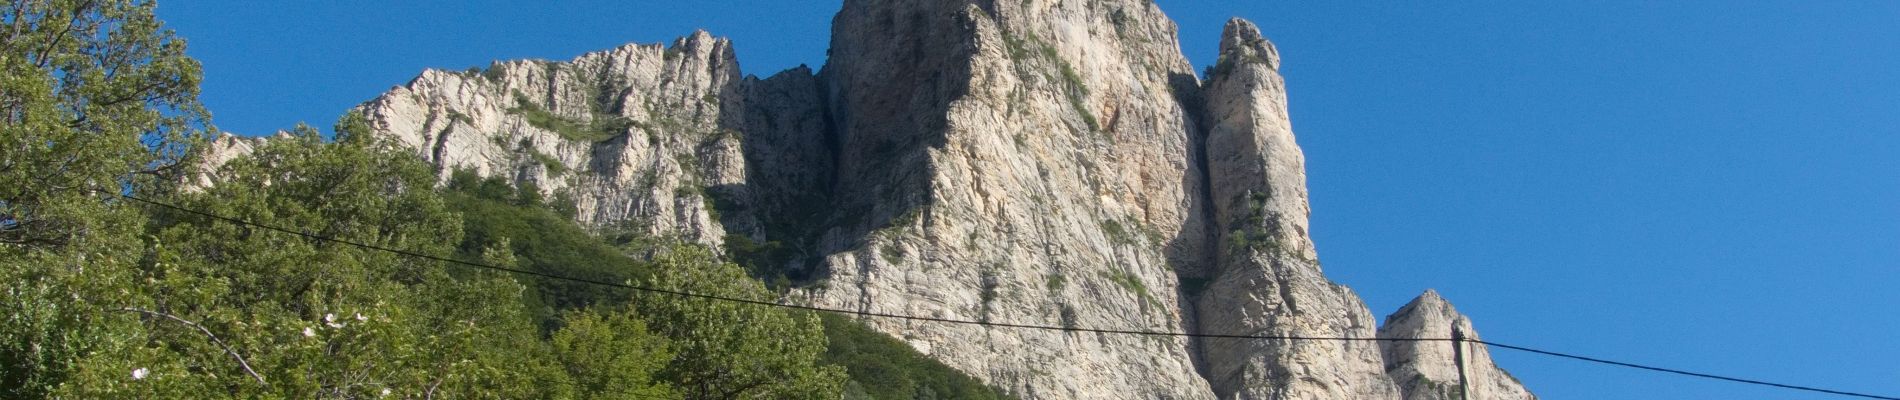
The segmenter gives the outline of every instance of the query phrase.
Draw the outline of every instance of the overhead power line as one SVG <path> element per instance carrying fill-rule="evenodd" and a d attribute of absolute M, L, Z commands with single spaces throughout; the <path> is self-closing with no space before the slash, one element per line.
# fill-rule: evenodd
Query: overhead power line
<path fill-rule="evenodd" d="M 1756 380 L 1724 376 L 1622 362 L 1511 345 L 1488 341 L 1467 339 L 1471 342 L 1484 344 L 1490 346 L 1550 356 L 1631 368 L 1733 382 L 1774 387 L 1788 389 L 1846 396 L 1877 399 L 1896 400 L 1900 398 L 1859 393 L 1804 386 L 1778 383 Z"/>
<path fill-rule="evenodd" d="M 1334 337 L 1214 334 L 1143 330 L 1105 329 L 965 320 L 829 308 L 704 294 L 559 275 L 436 256 L 400 249 L 395 249 L 258 223 L 143 198 L 124 193 L 110 193 L 129 200 L 236 224 L 269 230 L 319 241 L 329 242 L 451 264 L 528 276 L 691 298 L 848 315 L 994 327 L 1090 333 L 1195 338 L 1276 340 L 1337 341 L 1454 342 L 1473 343 L 1536 354 L 1622 367 L 1739 383 L 1853 397 L 1888 400 L 1900 400 L 1900 398 L 1733 377 L 1637 364 L 1544 350 L 1470 338 L 1412 338 Z"/>

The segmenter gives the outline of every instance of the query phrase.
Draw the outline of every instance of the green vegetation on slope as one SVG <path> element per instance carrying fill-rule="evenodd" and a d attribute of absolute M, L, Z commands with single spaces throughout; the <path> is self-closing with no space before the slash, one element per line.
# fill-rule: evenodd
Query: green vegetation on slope
<path fill-rule="evenodd" d="M 952 368 L 918 353 L 908 345 L 894 338 L 872 330 L 860 323 L 838 315 L 824 315 L 823 321 L 830 344 L 823 357 L 827 363 L 845 366 L 850 376 L 850 381 L 845 384 L 845 400 L 872 399 L 1007 399 L 1011 398 Z"/>
<path fill-rule="evenodd" d="M 476 259 L 486 248 L 502 247 L 514 255 L 520 268 L 532 271 L 605 282 L 625 282 L 651 274 L 648 267 L 614 247 L 594 238 L 589 232 L 541 204 L 534 189 L 518 190 L 500 179 L 482 179 L 467 171 L 454 171 L 448 184 L 445 198 L 453 209 L 462 211 L 464 236 L 455 251 L 465 259 Z M 626 290 L 568 281 L 539 279 L 528 286 L 532 290 L 525 302 L 534 314 L 546 324 L 562 310 L 575 309 L 603 302 L 613 305 L 625 305 Z"/>
<path fill-rule="evenodd" d="M 536 295 L 524 302 L 545 327 L 567 323 L 556 316 L 578 309 L 630 307 L 656 333 L 674 339 L 667 343 L 678 353 L 665 368 L 652 372 L 690 398 L 729 398 L 734 395 L 800 398 L 828 397 L 837 392 L 842 374 L 838 368 L 817 365 L 815 357 L 826 345 L 815 315 L 752 305 L 687 298 L 555 279 L 533 279 L 527 286 Z M 465 228 L 467 235 L 460 246 L 462 254 L 503 245 L 517 255 L 518 268 L 552 275 L 606 282 L 627 282 L 640 286 L 761 301 L 773 300 L 772 293 L 733 264 L 716 261 L 709 250 L 692 245 L 622 233 L 623 242 L 611 245 L 538 202 L 532 188 L 513 189 L 499 179 L 479 179 L 465 172 L 456 172 L 448 183 L 450 203 L 466 213 Z M 639 260 L 629 254 L 653 254 L 652 261 Z"/>
<path fill-rule="evenodd" d="M 521 115 L 529 125 L 553 132 L 569 140 L 588 142 L 598 142 L 611 139 L 625 133 L 630 127 L 634 126 L 633 122 L 622 116 L 596 113 L 591 121 L 579 121 L 557 115 L 538 104 L 531 101 L 524 95 L 518 92 L 514 96 L 517 105 L 506 110 L 511 113 Z"/>
<path fill-rule="evenodd" d="M 13 111 L 0 119 L 0 228 L 0 373 L 0 398 L 418 398 L 835 399 L 845 395 L 846 370 L 867 371 L 853 360 L 831 356 L 824 321 L 807 312 L 651 294 L 507 274 L 304 237 L 120 198 L 119 193 L 317 236 L 565 276 L 762 301 L 776 297 L 742 269 L 696 246 L 608 231 L 611 242 L 571 222 L 572 208 L 562 195 L 546 205 L 538 190 L 461 174 L 439 189 L 435 169 L 388 139 L 374 136 L 360 114 L 339 121 L 332 141 L 305 126 L 217 169 L 215 187 L 181 188 L 194 169 L 182 161 L 205 140 L 207 114 L 196 100 L 199 71 L 178 40 L 153 18 L 149 1 L 56 1 L 0 4 L 0 30 L 15 32 L 0 49 L 0 107 Z M 887 339 L 883 344 L 853 345 L 906 361 L 878 371 L 947 382 L 957 376 Z M 838 343 L 877 343 L 854 334 Z M 881 379 L 856 379 L 881 389 Z"/>
<path fill-rule="evenodd" d="M 838 398 L 844 381 L 842 369 L 818 362 L 826 341 L 817 317 L 778 309 L 578 287 L 274 232 L 177 210 L 109 200 L 100 203 L 119 228 L 76 233 L 68 238 L 79 246 L 4 246 L 0 255 L 0 303 L 19 313 L 0 322 L 0 343 L 9 362 L 0 366 L 9 398 L 200 398 L 219 395 L 240 398 L 484 397 L 489 398 Z M 537 204 L 525 189 L 498 199 L 495 185 L 456 185 L 438 192 L 432 167 L 392 143 L 368 134 L 364 119 L 353 114 L 339 123 L 334 144 L 305 127 L 221 168 L 219 185 L 197 191 L 164 191 L 161 184 L 132 193 L 187 208 L 374 246 L 447 256 L 457 254 L 492 265 L 754 300 L 771 299 L 771 293 L 732 264 L 718 262 L 706 250 L 683 245 L 647 246 L 653 261 L 635 261 Z"/>

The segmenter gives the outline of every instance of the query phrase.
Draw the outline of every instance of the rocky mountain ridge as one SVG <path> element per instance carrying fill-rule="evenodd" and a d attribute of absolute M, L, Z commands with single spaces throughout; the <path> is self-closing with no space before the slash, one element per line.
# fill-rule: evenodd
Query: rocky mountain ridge
<path fill-rule="evenodd" d="M 802 66 L 764 78 L 743 75 L 730 41 L 699 31 L 666 45 L 628 45 L 564 61 L 509 61 L 461 72 L 433 70 L 358 107 L 374 127 L 436 165 L 444 178 L 457 169 L 506 178 L 573 205 L 578 220 L 594 226 L 619 226 L 716 247 L 798 285 L 786 300 L 826 307 L 960 320 L 1231 335 L 1378 338 L 1446 337 L 1453 323 L 1472 333 L 1469 322 L 1431 291 L 1379 324 L 1355 293 L 1324 278 L 1310 235 L 1303 157 L 1292 133 L 1278 53 L 1253 24 L 1236 18 L 1224 30 L 1219 61 L 1202 78 L 1181 53 L 1173 22 L 1151 1 L 848 0 L 834 21 L 830 58 L 821 72 Z M 1454 399 L 1449 343 L 1209 339 L 1056 332 L 870 318 L 863 322 L 994 386 L 1025 398 Z M 1534 398 L 1478 348 L 1467 368 L 1476 373 L 1472 399 Z M 251 146 L 233 138 L 213 145 L 213 161 Z"/>

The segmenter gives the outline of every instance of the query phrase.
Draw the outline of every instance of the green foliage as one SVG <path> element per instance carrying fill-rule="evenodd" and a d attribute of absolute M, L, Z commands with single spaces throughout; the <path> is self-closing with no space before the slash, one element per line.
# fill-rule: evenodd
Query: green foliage
<path fill-rule="evenodd" d="M 885 241 L 879 248 L 879 254 L 887 263 L 896 264 L 901 263 L 905 257 L 905 251 L 896 243 L 897 238 L 907 234 L 921 216 L 921 209 L 913 208 L 889 219 L 885 227 L 877 231 L 875 236 L 882 237 Z"/>
<path fill-rule="evenodd" d="M 1128 231 L 1120 222 L 1112 219 L 1106 219 L 1101 221 L 1101 228 L 1111 241 L 1118 244 L 1131 244 L 1135 243 L 1135 236 Z"/>
<path fill-rule="evenodd" d="M 566 281 L 542 279 L 531 283 L 529 290 L 538 294 L 525 303 L 545 328 L 565 322 L 555 316 L 571 310 L 625 306 L 636 310 L 651 333 L 679 339 L 669 343 L 676 356 L 654 376 L 674 384 L 675 392 L 687 399 L 751 398 L 834 398 L 841 389 L 842 373 L 813 363 L 826 344 L 814 318 L 799 316 L 774 308 L 639 292 Z M 452 175 L 447 196 L 454 207 L 465 212 L 467 237 L 460 247 L 463 254 L 498 244 L 509 247 L 518 257 L 518 268 L 537 272 L 607 282 L 633 282 L 647 287 L 758 300 L 770 300 L 771 293 L 733 264 L 717 262 L 705 248 L 671 242 L 649 250 L 660 255 L 651 263 L 628 256 L 623 249 L 596 237 L 555 212 L 532 204 L 515 204 L 502 181 L 493 178 L 479 179 L 465 172 Z M 663 241 L 626 237 L 616 241 L 638 245 L 652 245 Z"/>
<path fill-rule="evenodd" d="M 43 249 L 60 247 L 84 234 L 92 212 L 98 211 L 100 190 L 118 190 L 123 184 L 150 185 L 154 176 L 174 176 L 186 148 L 204 138 L 203 123 L 207 115 L 197 100 L 200 64 L 184 55 L 184 43 L 152 17 L 151 4 L 128 1 L 44 1 L 40 2 L 5 2 L 0 11 L 10 18 L 0 19 L 0 90 L 0 155 L 0 242 Z"/>
<path fill-rule="evenodd" d="M 536 272 L 606 282 L 624 282 L 646 273 L 648 267 L 614 247 L 600 240 L 555 211 L 521 201 L 524 197 L 500 178 L 477 178 L 468 171 L 455 171 L 443 196 L 451 208 L 462 211 L 464 236 L 455 252 L 468 260 L 476 257 L 483 249 L 502 246 L 517 256 L 519 268 Z M 558 313 L 604 303 L 611 305 L 624 303 L 624 290 L 569 281 L 543 279 L 532 282 L 525 302 L 531 315 L 545 328 L 554 326 Z"/>
<path fill-rule="evenodd" d="M 663 336 L 685 338 L 677 343 L 678 356 L 661 374 L 670 381 L 682 383 L 678 389 L 690 399 L 764 398 L 838 398 L 845 376 L 841 368 L 819 364 L 819 356 L 827 345 L 818 316 L 756 305 L 648 293 L 636 299 L 636 306 L 650 318 L 650 327 Z M 656 259 L 656 275 L 642 282 L 649 286 L 668 290 L 757 301 L 771 301 L 773 295 L 762 284 L 747 277 L 738 265 L 717 262 L 710 251 L 690 245 L 675 245 Z"/>
<path fill-rule="evenodd" d="M 1207 79 L 1213 79 L 1218 76 L 1230 74 L 1233 70 L 1239 66 L 1254 64 L 1266 64 L 1268 61 L 1259 54 L 1252 51 L 1239 51 L 1232 54 L 1223 53 L 1214 65 L 1208 67 L 1204 73 Z"/>
<path fill-rule="evenodd" d="M 801 255 L 796 249 L 785 245 L 778 241 L 755 241 L 749 236 L 734 234 L 730 234 L 725 237 L 726 256 L 734 262 L 747 267 L 752 276 L 776 280 L 785 278 L 778 268 L 788 263 L 793 259 Z"/>
<path fill-rule="evenodd" d="M 123 240 L 88 264 L 85 279 L 11 281 L 3 300 L 23 307 L 0 324 L 12 344 L 40 344 L 50 337 L 78 337 L 78 344 L 32 354 L 7 353 L 16 362 L 5 369 L 17 395 L 89 398 L 203 396 L 329 398 L 407 397 L 560 398 L 837 398 L 842 390 L 842 370 L 817 364 L 826 343 L 818 320 L 780 309 L 664 296 L 631 298 L 626 290 L 573 286 L 550 280 L 517 281 L 513 276 L 279 233 L 154 207 L 145 241 Z M 301 128 L 289 139 L 268 141 L 251 157 L 232 161 L 219 171 L 220 184 L 197 192 L 164 196 L 164 201 L 242 219 L 382 247 L 478 259 L 489 264 L 606 281 L 632 281 L 679 290 L 761 300 L 770 294 L 731 265 L 714 262 L 704 250 L 686 246 L 667 248 L 657 265 L 633 260 L 522 194 L 533 189 L 508 190 L 505 183 L 454 173 L 448 192 L 436 192 L 434 170 L 409 153 L 368 134 L 362 118 L 351 115 L 338 125 L 337 143 L 324 143 L 314 129 Z M 72 305 L 49 307 L 46 302 L 83 293 Z M 46 260 L 9 257 L 3 263 Z M 37 365 L 64 366 L 52 372 Z"/>
<path fill-rule="evenodd" d="M 568 167 L 558 159 L 550 155 L 536 151 L 530 150 L 530 156 L 539 163 L 547 170 L 549 175 L 556 176 L 564 174 L 568 171 Z"/>
<path fill-rule="evenodd" d="M 1068 91 L 1067 96 L 1072 108 L 1077 111 L 1079 116 L 1092 132 L 1102 130 L 1098 120 L 1093 114 L 1086 104 L 1086 93 L 1074 91 Z"/>
<path fill-rule="evenodd" d="M 921 208 L 913 208 L 891 219 L 889 225 L 892 229 L 897 229 L 899 234 L 914 225 L 921 215 Z"/>
<path fill-rule="evenodd" d="M 1073 95 L 1089 95 L 1089 83 L 1085 83 L 1081 82 L 1081 74 L 1076 74 L 1074 65 L 1060 59 L 1056 59 L 1056 72 L 1062 72 L 1062 83 L 1068 83 L 1072 91 Z"/>
<path fill-rule="evenodd" d="M 879 254 L 883 260 L 890 264 L 899 264 L 903 262 L 905 255 L 904 250 L 895 243 L 883 243 L 879 248 Z"/>
<path fill-rule="evenodd" d="M 1057 292 L 1061 291 L 1066 287 L 1067 281 L 1066 276 L 1059 274 L 1049 274 L 1045 276 L 1046 281 L 1045 286 L 1050 292 Z"/>
<path fill-rule="evenodd" d="M 1009 58 L 1013 60 L 1021 60 L 1030 56 L 1029 43 L 1006 30 L 1003 33 L 1003 37 Z"/>
<path fill-rule="evenodd" d="M 450 274 L 443 264 L 335 243 L 314 241 L 166 209 L 154 209 L 146 262 L 137 272 L 145 282 L 133 288 L 138 299 L 128 306 L 161 312 L 219 333 L 237 355 L 231 355 L 197 331 L 164 318 L 141 318 L 145 332 L 137 339 L 157 346 L 98 352 L 79 363 L 97 362 L 103 370 L 147 369 L 153 378 L 128 384 L 118 377 L 70 380 L 61 390 L 76 397 L 111 397 L 128 389 L 164 387 L 191 393 L 228 393 L 235 397 L 376 397 L 388 392 L 407 397 L 431 392 L 446 396 L 546 396 L 538 382 L 558 377 L 516 300 L 522 288 L 510 277 L 487 273 Z M 383 247 L 446 255 L 461 235 L 457 217 L 433 190 L 434 170 L 418 159 L 369 134 L 361 116 L 350 115 L 337 125 L 337 144 L 324 144 L 315 129 L 300 127 L 290 139 L 269 141 L 251 157 L 236 160 L 222 167 L 220 184 L 200 192 L 171 196 L 168 202 L 267 225 L 303 229 L 313 234 Z M 245 358 L 265 383 L 251 380 L 236 359 Z M 485 252 L 491 262 L 510 262 L 505 252 Z"/>
<path fill-rule="evenodd" d="M 516 105 L 508 109 L 509 113 L 520 115 L 532 126 L 553 132 L 569 140 L 588 142 L 598 142 L 611 139 L 627 132 L 634 125 L 631 120 L 617 115 L 595 114 L 591 121 L 579 121 L 557 115 L 517 93 L 515 97 Z"/>
<path fill-rule="evenodd" d="M 1151 304 L 1159 304 L 1159 301 L 1150 292 L 1143 282 L 1137 277 L 1127 272 L 1120 270 L 1104 273 L 1104 277 L 1117 285 L 1130 292 L 1136 294 L 1138 298 L 1144 300 L 1144 309 Z"/>
<path fill-rule="evenodd" d="M 701 196 L 702 201 L 713 219 L 718 220 L 721 214 L 728 215 L 737 215 L 747 210 L 744 203 L 736 196 L 725 190 L 708 189 L 694 184 L 691 189 Z M 683 185 L 682 189 L 688 188 Z"/>
<path fill-rule="evenodd" d="M 1237 227 L 1227 233 L 1229 251 L 1264 252 L 1270 254 L 1292 254 L 1269 230 L 1268 212 L 1265 206 L 1269 200 L 1269 194 L 1257 192 L 1249 192 L 1236 198 L 1248 207 L 1248 212 Z"/>
<path fill-rule="evenodd" d="M 845 366 L 851 378 L 847 384 L 846 399 L 1007 399 L 1011 397 L 935 360 L 916 352 L 909 345 L 889 336 L 876 332 L 861 324 L 843 317 L 828 314 L 823 316 L 824 328 L 830 345 L 824 354 L 824 361 L 829 364 Z"/>
<path fill-rule="evenodd" d="M 150 2 L 57 0 L 0 2 L 0 6 L 0 93 L 0 269 L 0 339 L 0 398 L 42 398 L 58 392 L 63 383 L 80 377 L 109 376 L 123 382 L 129 370 L 104 370 L 94 353 L 109 352 L 128 356 L 120 362 L 135 362 L 144 326 L 128 313 L 102 310 L 131 303 L 144 219 L 134 208 L 110 199 L 110 192 L 127 189 L 144 190 L 179 176 L 181 159 L 193 144 L 204 140 L 207 114 L 198 101 L 200 64 L 185 55 L 185 43 L 154 18 Z M 130 387 L 115 388 L 117 396 L 133 395 Z M 146 392 L 153 396 L 185 394 L 174 392 Z"/>
<path fill-rule="evenodd" d="M 447 112 L 451 121 L 460 122 L 466 125 L 473 125 L 473 118 L 456 110 L 448 110 Z"/>
<path fill-rule="evenodd" d="M 1092 132 L 1103 130 L 1099 122 L 1087 105 L 1087 96 L 1092 92 L 1073 65 L 1061 57 L 1057 49 L 1033 34 L 1024 38 L 1005 32 L 1003 36 L 1006 49 L 1011 59 L 1017 61 L 1018 74 L 1027 77 L 1047 77 L 1060 80 L 1063 85 L 1063 92 L 1070 105 Z M 1030 60 L 1039 60 L 1053 66 L 1057 75 L 1049 76 L 1046 69 L 1032 68 Z"/>
<path fill-rule="evenodd" d="M 567 372 L 575 381 L 578 397 L 594 399 L 644 399 L 677 397 L 667 385 L 655 381 L 653 373 L 661 369 L 673 356 L 667 339 L 650 334 L 644 322 L 627 312 L 608 312 L 603 314 L 590 309 L 571 313 L 562 318 L 566 325 L 554 334 L 551 341 L 556 355 Z"/>
<path fill-rule="evenodd" d="M 0 315 L 0 398 L 785 398 L 834 399 L 845 395 L 845 368 L 828 363 L 824 323 L 814 316 L 752 305 L 658 295 L 507 274 L 299 236 L 116 198 L 123 193 L 314 235 L 543 273 L 764 301 L 773 295 L 737 266 L 716 261 L 706 249 L 609 230 L 605 239 L 574 224 L 572 196 L 558 191 L 549 203 L 536 188 L 456 170 L 445 189 L 437 189 L 437 170 L 397 145 L 373 134 L 360 114 L 339 121 L 333 143 L 304 126 L 212 171 L 190 171 L 182 161 L 203 141 L 206 113 L 197 102 L 198 65 L 152 16 L 151 2 L 54 0 L 0 4 L 0 67 L 0 145 Z M 910 353 L 899 372 L 931 382 L 974 381 Z M 207 172 L 215 185 L 179 191 L 185 172 Z M 885 393 L 881 381 L 865 377 L 852 393 Z M 923 385 L 931 393 L 964 398 L 953 386 Z"/>

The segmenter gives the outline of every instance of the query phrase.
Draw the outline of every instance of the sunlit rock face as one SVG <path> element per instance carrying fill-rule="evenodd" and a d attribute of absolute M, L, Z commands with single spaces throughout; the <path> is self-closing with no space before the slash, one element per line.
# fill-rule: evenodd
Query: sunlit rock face
<path fill-rule="evenodd" d="M 358 107 L 376 130 L 437 166 L 445 181 L 458 170 L 534 188 L 585 223 L 720 247 L 750 248 L 765 278 L 785 277 L 797 287 L 783 300 L 832 308 L 1000 323 L 1237 335 L 1371 338 L 1386 335 L 1435 335 L 1464 319 L 1406 310 L 1381 331 L 1360 298 L 1324 277 L 1310 236 L 1303 156 L 1292 132 L 1278 53 L 1253 24 L 1236 18 L 1225 27 L 1218 62 L 1203 78 L 1180 53 L 1174 23 L 1149 1 L 848 0 L 835 18 L 829 59 L 821 72 L 801 66 L 766 78 L 742 75 L 731 42 L 700 31 L 667 44 L 628 45 L 563 61 L 506 61 L 467 71 L 430 71 Z M 1427 343 L 1388 345 L 1367 341 L 1243 340 L 1077 333 L 871 318 L 863 322 L 986 382 L 1022 397 L 1067 399 L 1425 399 L 1451 357 Z M 1501 374 L 1473 392 L 1500 399 L 1530 396 L 1482 357 L 1484 370 Z M 221 142 L 230 153 L 242 153 L 251 143 Z"/>
<path fill-rule="evenodd" d="M 1400 385 L 1404 400 L 1461 400 L 1457 366 L 1454 362 L 1453 343 L 1440 341 L 1388 341 L 1381 344 L 1387 372 Z M 1388 317 L 1379 331 L 1379 337 L 1402 339 L 1433 338 L 1451 338 L 1454 325 L 1469 339 L 1480 339 L 1468 318 L 1461 314 L 1435 291 L 1427 291 Z M 1469 400 L 1527 400 L 1536 398 L 1508 373 L 1493 364 L 1486 346 L 1466 343 L 1463 356 Z"/>

